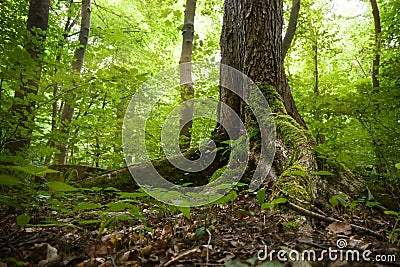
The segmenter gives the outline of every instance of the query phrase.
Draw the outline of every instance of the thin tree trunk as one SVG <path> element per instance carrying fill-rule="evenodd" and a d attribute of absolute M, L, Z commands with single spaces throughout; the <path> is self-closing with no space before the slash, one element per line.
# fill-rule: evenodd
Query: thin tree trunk
<path fill-rule="evenodd" d="M 190 146 L 192 123 L 193 124 L 192 118 L 193 118 L 194 103 L 187 100 L 193 99 L 194 95 L 194 91 L 191 70 L 192 52 L 193 48 L 194 32 L 194 21 L 196 6 L 196 0 L 187 0 L 186 5 L 184 21 L 184 24 L 182 32 L 183 37 L 181 57 L 180 58 L 180 68 L 181 98 L 182 102 L 188 101 L 189 102 L 183 103 L 183 107 L 180 113 L 180 134 L 181 138 L 180 147 L 188 149 Z M 188 63 L 190 64 L 183 64 Z"/>
<path fill-rule="evenodd" d="M 282 45 L 282 53 L 284 59 L 290 47 L 296 31 L 299 13 L 300 7 L 300 0 L 292 0 L 292 4 L 290 16 L 288 26 Z"/>
<path fill-rule="evenodd" d="M 26 39 L 28 40 L 25 47 L 32 60 L 34 63 L 33 75 L 29 76 L 25 73 L 21 73 L 21 85 L 19 89 L 15 91 L 14 98 L 14 102 L 11 108 L 11 112 L 16 121 L 20 122 L 16 125 L 15 133 L 12 140 L 8 141 L 5 145 L 5 148 L 13 155 L 25 148 L 29 147 L 33 130 L 35 119 L 35 109 L 36 101 L 32 99 L 32 96 L 37 95 L 38 91 L 42 68 L 41 58 L 44 51 L 44 42 L 46 38 L 46 33 L 48 26 L 49 11 L 50 5 L 50 0 L 31 0 L 30 3 L 27 26 L 30 36 Z M 25 78 L 28 81 L 24 82 Z"/>
<path fill-rule="evenodd" d="M 76 48 L 74 55 L 74 60 L 72 63 L 72 69 L 73 73 L 80 73 L 82 69 L 87 46 L 90 32 L 91 18 L 91 0 L 82 0 L 81 24 L 81 28 L 79 38 L 79 47 Z M 65 102 L 62 112 L 61 117 L 61 133 L 64 135 L 69 136 L 70 130 L 70 126 L 74 113 L 74 96 L 70 103 Z M 60 151 L 61 152 L 55 156 L 59 164 L 66 164 L 67 157 L 68 153 L 68 138 L 66 138 L 61 145 L 57 146 Z"/>
<path fill-rule="evenodd" d="M 372 72 L 372 79 L 373 91 L 377 98 L 378 98 L 380 84 L 379 79 L 380 58 L 381 48 L 381 26 L 379 9 L 376 0 L 370 0 L 374 20 L 375 42 L 375 47 L 374 51 L 375 53 L 375 57 L 373 61 Z M 384 163 L 383 150 L 381 142 L 379 137 L 375 138 L 377 139 L 373 139 L 375 146 L 375 152 L 378 163 L 377 166 L 378 173 L 384 173 Z M 377 113 L 380 114 L 380 105 L 376 104 L 375 108 Z"/>
<path fill-rule="evenodd" d="M 314 54 L 314 80 L 315 78 L 314 91 L 314 92 L 317 97 L 320 93 L 319 88 L 319 77 L 318 60 L 318 37 L 316 37 L 314 45 L 312 46 Z"/>
<path fill-rule="evenodd" d="M 51 129 L 51 133 L 54 133 L 57 128 L 57 120 L 59 112 L 59 107 L 57 97 L 59 90 L 59 84 L 57 81 L 53 86 L 53 97 L 54 101 L 52 104 L 52 110 Z M 63 49 L 63 47 L 65 44 L 68 34 L 78 21 L 81 13 L 79 12 L 75 19 L 71 21 L 71 17 L 68 17 L 64 28 L 64 33 L 62 38 L 59 42 L 58 47 L 59 49 Z M 51 134 L 47 144 L 48 147 L 54 147 L 54 140 Z M 45 165 L 48 165 L 52 159 L 53 153 L 50 153 L 52 154 L 46 156 L 45 161 Z M 62 54 L 60 50 L 56 57 L 56 62 L 60 63 L 62 58 L 61 54 Z M 70 9 L 73 4 L 73 0 L 71 0 L 69 4 Z M 58 72 L 58 68 L 57 67 L 54 71 L 55 76 Z"/>
<path fill-rule="evenodd" d="M 379 82 L 379 78 L 380 56 L 381 44 L 380 40 L 381 30 L 381 26 L 379 10 L 376 0 L 370 0 L 372 8 L 373 18 L 374 18 L 375 38 L 375 58 L 373 61 L 372 78 L 373 86 L 375 90 L 379 91 L 378 89 L 380 85 Z"/>

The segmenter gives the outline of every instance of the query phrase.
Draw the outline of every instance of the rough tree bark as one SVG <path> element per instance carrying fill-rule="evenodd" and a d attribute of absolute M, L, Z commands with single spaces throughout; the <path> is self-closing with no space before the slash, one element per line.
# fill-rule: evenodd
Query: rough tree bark
<path fill-rule="evenodd" d="M 190 146 L 193 113 L 194 107 L 193 102 L 188 101 L 194 97 L 194 91 L 190 64 L 182 64 L 184 63 L 188 63 L 192 61 L 192 57 L 194 34 L 194 21 L 196 6 L 196 0 L 187 0 L 186 5 L 184 21 L 184 25 L 182 31 L 183 36 L 181 57 L 179 62 L 180 64 L 181 92 L 181 98 L 183 102 L 187 101 L 189 102 L 183 103 L 183 107 L 180 113 L 180 129 L 181 127 L 180 136 L 184 139 L 180 144 L 180 148 L 189 148 Z"/>
<path fill-rule="evenodd" d="M 289 21 L 285 36 L 284 37 L 282 45 L 282 55 L 284 59 L 290 47 L 296 31 L 299 14 L 300 6 L 300 0 L 292 0 L 292 4 Z"/>
<path fill-rule="evenodd" d="M 305 200 L 318 202 L 322 205 L 327 204 L 327 197 L 333 193 L 327 181 L 320 177 L 310 173 L 318 169 L 317 159 L 312 147 L 314 141 L 306 129 L 305 124 L 297 110 L 285 75 L 282 49 L 283 5 L 282 0 L 225 0 L 223 28 L 221 42 L 222 63 L 237 69 L 257 83 L 268 101 L 274 114 L 277 131 L 276 152 L 270 181 L 274 180 L 276 186 L 289 194 Z M 248 113 L 239 97 L 227 89 L 221 88 L 221 100 L 235 110 L 245 122 L 247 128 L 251 127 L 253 118 Z M 341 183 L 347 184 L 345 177 L 341 177 L 336 180 L 339 189 Z M 229 117 L 225 117 L 222 109 L 221 120 L 229 120 Z M 257 160 L 257 155 L 251 155 L 250 159 Z M 257 149 L 251 149 L 252 154 L 257 154 Z M 250 144 L 255 148 L 258 144 Z M 354 185 L 353 192 L 358 186 Z M 300 176 L 294 173 L 305 174 Z"/>
<path fill-rule="evenodd" d="M 72 63 L 72 69 L 73 73 L 80 73 L 82 69 L 84 61 L 87 46 L 89 38 L 91 21 L 91 0 L 82 0 L 81 26 L 79 37 L 79 45 L 76 49 L 74 55 L 74 59 Z M 74 95 L 69 103 L 67 100 L 64 104 L 61 116 L 61 122 L 60 131 L 64 136 L 69 136 L 70 130 L 70 126 L 74 113 Z M 68 138 L 65 138 L 62 142 L 62 144 L 57 146 L 57 149 L 61 152 L 56 155 L 56 159 L 59 164 L 66 164 L 67 157 L 68 153 Z"/>
<path fill-rule="evenodd" d="M 297 109 L 284 71 L 282 57 L 282 39 L 282 33 L 276 30 L 282 31 L 283 9 L 282 2 L 278 3 L 268 1 L 264 2 L 258 1 L 252 1 L 244 2 L 239 0 L 225 1 L 224 12 L 224 22 L 221 40 L 221 50 L 222 58 L 221 63 L 237 69 L 249 76 L 253 81 L 267 83 L 275 88 L 282 97 L 287 111 L 300 125 L 306 128 L 306 124 L 300 115 Z M 221 100 L 239 114 L 242 108 L 237 96 L 232 96 L 228 90 L 220 89 Z M 279 8 L 276 11 L 272 8 Z M 264 11 L 269 14 L 263 14 Z"/>
<path fill-rule="evenodd" d="M 38 91 L 42 68 L 41 58 L 44 51 L 44 42 L 46 38 L 46 31 L 48 27 L 50 0 L 31 0 L 30 3 L 27 23 L 27 27 L 29 34 L 25 48 L 30 56 L 31 60 L 34 61 L 33 68 L 33 76 L 22 72 L 20 78 L 21 84 L 20 88 L 15 91 L 13 104 L 11 108 L 11 113 L 19 123 L 16 126 L 15 133 L 12 140 L 10 140 L 5 144 L 5 148 L 13 155 L 25 148 L 29 147 L 31 140 L 31 136 L 35 119 L 35 111 L 34 111 L 36 103 L 32 98 L 32 96 L 37 95 Z"/>

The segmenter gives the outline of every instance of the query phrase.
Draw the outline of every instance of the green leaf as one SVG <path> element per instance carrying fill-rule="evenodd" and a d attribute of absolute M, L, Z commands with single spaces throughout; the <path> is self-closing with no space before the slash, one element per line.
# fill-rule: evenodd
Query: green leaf
<path fill-rule="evenodd" d="M 117 202 L 116 202 L 108 204 L 108 208 L 107 211 L 115 212 L 119 211 L 123 211 L 123 210 L 135 208 L 135 206 L 129 203 L 119 201 Z"/>
<path fill-rule="evenodd" d="M 328 171 L 312 171 L 311 174 L 313 175 L 326 176 L 330 176 L 335 175 L 335 174 Z"/>
<path fill-rule="evenodd" d="M 44 176 L 48 173 L 58 173 L 60 172 L 52 169 L 49 169 L 45 167 L 41 167 L 32 165 L 28 165 L 26 166 L 12 166 L 12 169 L 14 169 L 25 173 L 30 175 L 39 176 Z"/>
<path fill-rule="evenodd" d="M 396 163 L 395 166 L 395 168 L 400 169 L 400 163 Z"/>
<path fill-rule="evenodd" d="M 6 174 L 0 174 L 0 185 L 4 185 L 9 186 L 17 185 L 22 183 L 19 179 L 13 176 Z"/>
<path fill-rule="evenodd" d="M 129 193 L 125 192 L 118 192 L 118 193 L 120 196 L 120 198 L 133 199 L 137 198 L 142 197 L 148 196 L 148 194 L 140 192 Z"/>
<path fill-rule="evenodd" d="M 271 204 L 276 205 L 277 204 L 286 203 L 287 201 L 287 199 L 283 198 L 280 198 L 276 199 L 271 202 Z"/>
<path fill-rule="evenodd" d="M 129 213 L 138 219 L 144 222 L 148 221 L 147 220 L 145 216 L 141 213 L 140 212 L 138 208 L 136 207 L 132 209 L 129 209 L 128 211 Z"/>
<path fill-rule="evenodd" d="M 287 202 L 287 199 L 283 198 L 279 198 L 274 200 L 273 201 L 268 203 L 264 203 L 261 205 L 261 209 L 273 208 L 274 206 L 278 204 L 285 203 Z"/>
<path fill-rule="evenodd" d="M 17 216 L 16 220 L 17 224 L 21 227 L 24 227 L 29 223 L 30 219 L 30 215 L 26 213 L 22 214 L 21 214 Z"/>
<path fill-rule="evenodd" d="M 186 218 L 190 220 L 191 219 L 190 214 L 190 207 L 178 207 L 178 209 Z"/>
<path fill-rule="evenodd" d="M 244 261 L 252 266 L 256 265 L 257 261 L 258 263 L 258 259 L 257 257 L 254 257 L 247 259 Z"/>
<path fill-rule="evenodd" d="M 223 190 L 233 188 L 233 185 L 231 184 L 220 184 L 218 185 L 214 187 L 212 187 L 216 190 Z"/>
<path fill-rule="evenodd" d="M 235 200 L 236 200 L 236 199 L 238 196 L 237 192 L 235 190 L 231 190 L 225 197 L 232 202 Z"/>
<path fill-rule="evenodd" d="M 332 196 L 329 200 L 330 204 L 335 208 L 339 203 L 338 198 L 337 200 L 336 196 Z"/>
<path fill-rule="evenodd" d="M 347 202 L 347 198 L 346 196 L 342 194 L 337 194 L 339 195 L 333 196 L 343 205 L 345 205 Z"/>
<path fill-rule="evenodd" d="M 78 224 L 82 225 L 97 224 L 101 222 L 102 221 L 98 219 L 98 220 L 93 219 L 91 220 L 82 220 L 78 221 Z"/>
<path fill-rule="evenodd" d="M 65 183 L 57 181 L 52 181 L 48 183 L 47 186 L 54 191 L 58 191 L 62 192 L 67 191 L 76 191 L 80 190 L 76 188 Z"/>
<path fill-rule="evenodd" d="M 367 202 L 365 205 L 368 207 L 373 207 L 381 205 L 379 202 Z"/>
<path fill-rule="evenodd" d="M 85 210 L 90 210 L 102 208 L 102 205 L 97 203 L 84 202 L 79 204 L 74 208 L 74 210 L 75 212 Z"/>
<path fill-rule="evenodd" d="M 119 192 L 122 191 L 118 189 L 113 187 L 108 187 L 104 190 L 107 191 L 115 192 Z"/>
<path fill-rule="evenodd" d="M 55 170 L 46 168 L 42 170 L 37 172 L 35 175 L 37 176 L 41 176 L 42 177 L 46 176 L 46 174 L 51 173 L 60 173 L 60 171 Z"/>
<path fill-rule="evenodd" d="M 261 207 L 262 210 L 270 208 L 273 208 L 275 206 L 271 203 L 263 203 Z"/>
<path fill-rule="evenodd" d="M 38 227 L 46 227 L 63 226 L 73 226 L 73 224 L 64 222 L 61 222 L 53 220 L 44 220 L 46 221 L 41 221 L 41 223 L 40 224 L 36 224 L 33 226 Z"/>
<path fill-rule="evenodd" d="M 203 226 L 201 227 L 196 229 L 195 234 L 196 239 L 198 239 L 204 236 L 205 234 L 205 227 Z"/>
<path fill-rule="evenodd" d="M 107 220 L 104 224 L 103 229 L 109 226 L 113 227 L 112 226 L 118 221 L 130 221 L 134 218 L 128 214 L 118 214 L 114 216 L 113 216 Z M 102 232 L 104 231 L 99 231 Z"/>
<path fill-rule="evenodd" d="M 257 191 L 257 198 L 260 205 L 260 206 L 264 203 L 266 194 L 266 190 L 265 189 L 261 189 Z"/>
<path fill-rule="evenodd" d="M 235 215 L 240 215 L 249 216 L 251 217 L 255 215 L 256 214 L 252 211 L 248 211 L 243 209 L 239 209 L 235 211 L 234 214 Z"/>
<path fill-rule="evenodd" d="M 393 211 L 384 211 L 385 214 L 390 215 L 399 216 L 400 214 L 399 212 Z"/>
<path fill-rule="evenodd" d="M 103 190 L 103 188 L 97 187 L 93 187 L 87 190 L 90 190 L 88 191 L 99 192 Z"/>

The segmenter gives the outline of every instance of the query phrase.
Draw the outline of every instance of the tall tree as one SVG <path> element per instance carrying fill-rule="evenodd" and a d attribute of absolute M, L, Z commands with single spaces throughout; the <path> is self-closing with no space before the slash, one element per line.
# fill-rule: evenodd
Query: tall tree
<path fill-rule="evenodd" d="M 224 10 L 223 27 L 221 42 L 222 63 L 239 70 L 255 82 L 270 103 L 277 128 L 276 152 L 273 166 L 270 176 L 276 181 L 276 185 L 296 195 L 295 188 L 301 188 L 300 198 L 315 200 L 324 206 L 327 201 L 327 196 L 332 194 L 332 187 L 321 177 L 317 176 L 299 177 L 284 172 L 300 170 L 305 173 L 309 173 L 318 169 L 316 158 L 312 148 L 313 140 L 307 133 L 304 122 L 297 110 L 287 81 L 283 65 L 282 43 L 283 11 L 283 5 L 282 0 L 225 0 Z M 254 125 L 254 119 L 238 96 L 225 88 L 221 88 L 221 100 L 235 111 L 244 121 L 244 125 L 251 130 L 252 125 Z M 250 168 L 252 164 L 251 160 L 259 161 L 257 143 L 250 140 Z M 224 110 L 220 108 L 220 118 L 224 126 L 224 120 L 229 124 L 230 117 L 224 114 Z"/>
<path fill-rule="evenodd" d="M 379 87 L 379 74 L 380 60 L 381 40 L 380 42 L 381 36 L 381 22 L 379 10 L 376 0 L 370 0 L 373 16 L 374 21 L 375 43 L 375 57 L 373 61 L 372 77 L 373 87 L 374 87 L 376 91 Z"/>
<path fill-rule="evenodd" d="M 44 51 L 44 44 L 48 27 L 50 0 L 31 0 L 30 3 L 27 24 L 28 35 L 26 41 L 25 48 L 29 55 L 32 62 L 32 69 L 27 70 L 20 75 L 20 81 L 21 85 L 19 89 L 15 91 L 13 104 L 10 111 L 18 122 L 15 127 L 15 134 L 12 140 L 6 142 L 5 147 L 11 154 L 15 154 L 24 148 L 29 147 L 35 119 L 35 108 L 36 102 L 34 99 L 38 92 L 40 79 L 42 70 L 42 58 Z"/>
<path fill-rule="evenodd" d="M 89 38 L 91 22 L 91 0 L 82 0 L 81 23 L 79 38 L 79 45 L 76 49 L 74 54 L 74 58 L 72 64 L 72 70 L 73 74 L 79 74 L 82 70 L 84 60 Z M 59 164 L 65 164 L 67 159 L 68 151 L 68 138 L 70 131 L 70 126 L 74 113 L 74 104 L 75 98 L 73 95 L 69 103 L 67 100 L 64 104 L 61 116 L 61 126 L 60 130 L 63 135 L 67 137 L 63 139 L 61 144 L 57 147 L 61 152 L 55 156 Z"/>
<path fill-rule="evenodd" d="M 80 9 L 78 13 L 73 20 L 70 14 L 68 16 L 65 23 L 64 28 L 64 32 L 62 38 L 60 39 L 57 47 L 58 53 L 56 57 L 56 62 L 59 64 L 62 60 L 62 49 L 67 42 L 67 37 L 70 32 L 78 22 L 80 17 Z M 54 133 L 57 129 L 57 125 L 59 109 L 59 101 L 57 97 L 59 92 L 60 86 L 59 82 L 55 82 L 53 86 L 53 99 L 51 117 L 51 133 Z M 48 165 L 52 159 L 53 153 L 46 156 L 45 160 L 45 164 Z M 54 147 L 54 138 L 50 137 L 48 140 L 47 145 L 50 147 Z M 71 1 L 65 7 L 72 9 L 73 4 L 73 0 L 69 0 Z M 59 68 L 55 68 L 54 73 L 56 76 L 59 71 Z"/>
<path fill-rule="evenodd" d="M 222 63 L 237 69 L 249 76 L 253 81 L 262 83 L 272 85 L 282 97 L 287 112 L 302 126 L 306 128 L 306 126 L 296 107 L 285 73 L 283 66 L 282 48 L 283 4 L 281 0 L 275 1 L 255 1 L 255 0 L 244 2 L 240 0 L 226 0 L 224 8 L 224 21 L 221 42 Z M 240 112 L 241 106 L 238 96 L 233 96 L 229 90 L 221 89 L 221 100 L 229 106 L 236 112 Z"/>
<path fill-rule="evenodd" d="M 379 89 L 380 85 L 379 78 L 379 73 L 381 54 L 381 21 L 380 17 L 379 8 L 376 0 L 370 0 L 372 10 L 374 25 L 375 40 L 374 49 L 374 58 L 372 66 L 372 80 L 373 90 L 374 94 L 379 94 Z M 375 152 L 378 163 L 377 162 L 377 167 L 379 174 L 384 172 L 385 159 L 382 146 L 382 143 L 379 136 L 375 136 L 371 131 L 371 138 L 374 144 L 375 148 Z M 381 109 L 379 103 L 376 106 L 376 111 L 379 115 Z"/>
<path fill-rule="evenodd" d="M 180 113 L 180 129 L 181 127 L 180 135 L 184 137 L 185 140 L 182 140 L 181 145 L 182 148 L 186 148 L 190 147 L 193 112 L 194 109 L 193 102 L 187 101 L 194 98 L 194 91 L 191 71 L 191 64 L 183 64 L 185 63 L 189 63 L 192 61 L 192 57 L 194 34 L 194 21 L 196 6 L 196 0 L 187 0 L 184 21 L 184 25 L 182 31 L 183 38 L 182 45 L 182 49 L 180 61 L 181 94 L 181 98 L 183 102 L 183 107 Z"/>
<path fill-rule="evenodd" d="M 254 81 L 260 83 L 272 85 L 282 97 L 287 112 L 301 125 L 307 127 L 299 114 L 292 96 L 290 88 L 288 84 L 283 65 L 282 46 L 282 33 L 283 5 L 281 0 L 264 2 L 254 0 L 246 2 L 239 0 L 226 0 L 224 10 L 224 22 L 221 40 L 222 63 L 242 71 Z M 230 91 L 221 88 L 221 100 L 239 114 L 242 109 L 238 96 L 232 95 Z"/>

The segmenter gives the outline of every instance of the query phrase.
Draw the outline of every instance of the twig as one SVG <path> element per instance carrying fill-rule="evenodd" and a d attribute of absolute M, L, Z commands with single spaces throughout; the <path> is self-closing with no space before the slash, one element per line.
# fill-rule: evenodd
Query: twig
<path fill-rule="evenodd" d="M 281 204 L 288 208 L 305 216 L 323 221 L 331 223 L 336 222 L 341 222 L 340 220 L 322 215 L 305 209 L 295 204 L 294 204 L 289 201 L 286 201 L 288 202 Z M 385 240 L 386 238 L 380 234 L 370 229 L 352 224 L 349 225 L 356 231 L 359 232 L 363 232 L 380 239 Z"/>
<path fill-rule="evenodd" d="M 192 249 L 181 254 L 162 264 L 161 263 L 160 267 L 172 266 L 171 265 L 178 261 L 195 253 L 196 253 L 200 252 L 199 247 L 195 247 L 197 248 Z"/>
<path fill-rule="evenodd" d="M 281 193 L 286 197 L 290 198 L 297 201 L 298 202 L 304 205 L 307 205 L 314 209 L 321 214 L 325 216 L 328 216 L 325 213 L 314 205 L 309 202 L 302 200 L 290 195 L 289 194 L 285 192 L 277 186 L 275 186 L 278 190 Z"/>
<path fill-rule="evenodd" d="M 329 248 L 318 244 L 313 242 L 310 242 L 302 240 L 298 240 L 298 242 L 304 244 L 319 248 L 323 250 L 328 250 Z"/>
<path fill-rule="evenodd" d="M 116 264 L 114 257 L 110 255 L 109 257 L 110 257 L 112 264 L 113 267 L 118 267 Z"/>
<path fill-rule="evenodd" d="M 209 249 L 212 236 L 211 235 L 210 231 L 207 229 L 206 230 L 207 234 L 208 232 L 209 237 L 206 250 L 206 264 L 210 263 L 209 262 Z"/>

